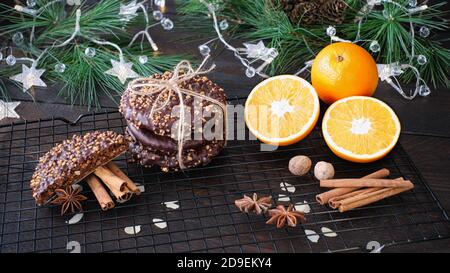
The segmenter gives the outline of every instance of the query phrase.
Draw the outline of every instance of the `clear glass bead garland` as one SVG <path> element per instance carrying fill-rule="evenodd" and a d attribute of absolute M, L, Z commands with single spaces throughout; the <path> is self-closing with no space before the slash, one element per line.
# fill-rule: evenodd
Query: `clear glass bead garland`
<path fill-rule="evenodd" d="M 376 53 L 380 51 L 381 49 L 380 45 L 379 45 L 378 41 L 375 41 L 375 40 L 371 42 L 369 46 L 369 48 L 372 52 Z"/>
<path fill-rule="evenodd" d="M 28 7 L 32 8 L 36 6 L 36 0 L 27 0 L 26 2 Z"/>
<path fill-rule="evenodd" d="M 55 65 L 55 68 L 54 68 L 57 73 L 64 73 L 66 68 L 66 65 L 62 63 L 59 63 Z"/>
<path fill-rule="evenodd" d="M 419 93 L 418 93 L 419 95 L 425 97 L 423 96 L 427 96 L 431 94 L 431 90 L 430 89 L 427 85 L 421 85 L 419 88 Z"/>
<path fill-rule="evenodd" d="M 165 4 L 166 4 L 164 0 L 153 0 L 151 8 L 160 8 L 152 10 L 152 18 L 159 22 L 151 24 L 146 10 L 147 9 L 144 5 L 145 1 L 139 2 L 133 1 L 134 6 L 129 7 L 136 11 L 140 8 L 142 10 L 146 21 L 146 26 L 144 30 L 142 30 L 135 34 L 128 46 L 131 47 L 136 40 L 140 37 L 142 37 L 140 45 L 143 51 L 143 43 L 145 39 L 148 42 L 154 51 L 158 51 L 159 49 L 157 45 L 154 41 L 149 31 L 152 28 L 159 25 L 165 30 L 169 31 L 174 28 L 174 24 L 172 20 L 164 16 L 163 12 L 162 12 L 165 8 Z"/>
<path fill-rule="evenodd" d="M 262 71 L 278 56 L 278 51 L 274 48 L 269 48 L 265 47 L 262 41 L 255 44 L 245 43 L 243 48 L 236 48 L 226 41 L 221 32 L 229 28 L 229 22 L 225 19 L 219 22 L 216 15 L 216 11 L 221 7 L 216 1 L 210 1 L 200 0 L 208 9 L 209 15 L 213 20 L 213 27 L 216 33 L 217 37 L 199 46 L 198 48 L 201 55 L 205 56 L 209 55 L 211 50 L 208 44 L 213 41 L 216 40 L 220 41 L 222 45 L 224 45 L 227 50 L 231 51 L 245 68 L 245 75 L 250 78 L 258 75 L 265 78 L 270 77 Z"/>
<path fill-rule="evenodd" d="M 16 58 L 11 54 L 12 55 L 8 55 L 6 58 L 6 64 L 10 66 L 14 66 L 16 63 Z"/>
<path fill-rule="evenodd" d="M 254 68 L 250 66 L 246 69 L 245 73 L 248 78 L 252 78 L 256 75 L 256 71 L 255 68 Z"/>
<path fill-rule="evenodd" d="M 153 18 L 158 21 L 161 21 L 159 20 L 163 19 L 164 16 L 162 12 L 158 10 L 154 10 L 152 14 L 153 14 Z"/>
<path fill-rule="evenodd" d="M 173 21 L 166 17 L 161 20 L 161 24 L 163 28 L 163 29 L 168 30 L 172 30 L 174 26 Z"/>
<path fill-rule="evenodd" d="M 148 61 L 148 57 L 146 55 L 143 55 L 139 56 L 139 62 L 142 64 L 146 64 Z"/>
<path fill-rule="evenodd" d="M 327 26 L 326 32 L 327 36 L 333 37 L 331 36 L 336 36 L 336 34 L 337 32 L 335 27 L 331 26 L 329 26 L 328 28 Z"/>
<path fill-rule="evenodd" d="M 417 58 L 417 63 L 420 65 L 425 65 L 427 63 L 427 59 L 426 56 L 422 55 L 418 55 Z"/>
<path fill-rule="evenodd" d="M 414 40 L 414 26 L 410 18 L 411 48 L 410 63 L 406 64 L 400 64 L 396 63 L 388 64 L 378 64 L 379 76 L 382 81 L 385 81 L 389 84 L 404 97 L 408 99 L 413 99 L 416 95 L 425 96 L 429 95 L 431 92 L 429 87 L 421 77 L 419 70 L 412 64 L 415 63 L 421 66 L 426 64 L 428 61 L 425 55 L 415 55 Z M 360 29 L 366 15 L 377 5 L 394 5 L 404 12 L 408 15 L 425 10 L 429 7 L 427 5 L 417 6 L 417 0 L 411 0 L 406 2 L 405 6 L 391 0 L 368 0 L 358 13 L 355 20 L 358 25 L 357 38 L 353 41 L 346 41 L 336 36 L 336 28 L 330 25 L 326 30 L 327 36 L 331 37 L 331 41 L 351 42 L 355 43 L 360 42 L 370 42 L 369 46 L 370 52 L 377 53 L 381 51 L 381 47 L 377 40 L 369 41 L 359 40 Z M 396 77 L 411 69 L 416 78 L 415 90 L 411 91 L 409 95 L 405 93 Z M 423 39 L 429 36 L 430 32 L 429 28 L 426 26 L 422 26 L 419 30 L 419 34 Z M 384 17 L 389 20 L 394 19 L 386 6 L 381 12 Z M 305 63 L 305 66 L 300 69 L 295 75 L 300 74 L 311 66 L 311 61 Z"/>
<path fill-rule="evenodd" d="M 220 29 L 222 30 L 226 30 L 229 26 L 228 22 L 225 18 L 224 20 L 222 20 L 219 24 Z"/>
<path fill-rule="evenodd" d="M 87 57 L 92 58 L 96 55 L 96 49 L 91 47 L 87 47 L 89 48 L 86 48 L 84 52 Z"/>
<path fill-rule="evenodd" d="M 206 56 L 209 55 L 211 50 L 209 46 L 205 44 L 203 44 L 199 46 L 199 51 L 202 56 Z"/>
<path fill-rule="evenodd" d="M 31 66 L 25 72 L 29 74 L 35 73 L 36 75 L 44 73 L 45 69 L 36 69 L 41 57 L 47 53 L 50 49 L 67 46 L 78 36 L 80 36 L 96 45 L 109 46 L 117 50 L 119 61 L 111 60 L 112 68 L 104 72 L 117 77 L 123 84 L 127 78 L 132 78 L 138 76 L 131 68 L 133 64 L 126 61 L 122 50 L 117 44 L 104 40 L 99 40 L 84 35 L 80 26 L 81 10 L 78 6 L 80 6 L 84 3 L 80 0 L 54 0 L 42 3 L 36 0 L 26 0 L 27 7 L 19 4 L 14 6 L 15 11 L 34 16 L 39 16 L 45 9 L 49 5 L 58 4 L 72 6 L 76 6 L 76 12 L 75 29 L 70 37 L 58 44 L 54 44 L 48 48 L 40 49 L 40 55 L 35 59 L 23 57 L 17 58 L 11 54 L 6 57 L 5 63 L 10 66 L 14 66 L 20 61 L 30 62 Z M 141 33 L 149 41 L 154 51 L 159 49 L 152 39 L 148 31 L 148 29 L 157 25 L 161 25 L 164 30 L 172 30 L 174 26 L 173 22 L 169 18 L 165 18 L 161 10 L 165 7 L 165 0 L 155 1 L 155 6 L 152 6 L 151 14 L 155 20 L 160 22 L 153 24 L 149 24 L 150 22 L 147 10 L 149 5 L 154 0 L 142 0 L 139 2 L 135 0 L 131 0 L 126 4 L 120 4 L 119 16 L 127 21 L 137 15 L 137 11 L 141 9 L 147 23 L 145 31 L 139 32 L 130 43 L 129 47 Z M 17 32 L 12 35 L 11 39 L 14 45 L 18 46 L 22 45 L 24 41 L 24 37 L 21 32 Z M 58 61 L 54 66 L 53 72 L 64 73 L 66 69 L 66 65 Z M 95 47 L 87 47 L 84 52 L 86 57 L 93 58 L 97 55 Z M 139 62 L 143 64 L 148 62 L 148 57 L 143 55 L 138 57 Z M 29 43 L 32 45 L 34 35 L 32 30 Z M 16 75 L 13 80 L 20 81 L 20 75 Z M 0 51 L 0 61 L 3 60 L 3 55 Z M 162 9 L 160 10 L 152 10 L 156 6 Z M 40 82 L 41 86 L 46 86 L 44 82 Z M 21 75 L 25 75 L 23 70 Z"/>
<path fill-rule="evenodd" d="M 423 38 L 427 38 L 430 34 L 430 31 L 428 27 L 424 26 L 422 26 L 419 31 L 419 35 Z"/>
<path fill-rule="evenodd" d="M 166 1 L 164 0 L 154 0 L 154 4 L 157 6 L 163 8 L 161 7 L 165 7 Z"/>
<path fill-rule="evenodd" d="M 22 45 L 24 40 L 24 36 L 23 36 L 22 32 L 17 32 L 13 34 L 12 39 L 13 43 L 17 46 L 18 46 Z"/>
<path fill-rule="evenodd" d="M 417 5 L 417 0 L 409 0 L 407 1 L 409 6 L 412 7 L 416 7 Z"/>

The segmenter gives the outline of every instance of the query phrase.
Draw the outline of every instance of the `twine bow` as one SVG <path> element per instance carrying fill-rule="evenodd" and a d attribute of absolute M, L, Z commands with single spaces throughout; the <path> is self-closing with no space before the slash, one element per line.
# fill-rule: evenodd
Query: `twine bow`
<path fill-rule="evenodd" d="M 226 105 L 219 101 L 210 97 L 180 87 L 179 84 L 189 80 L 196 76 L 208 73 L 215 68 L 214 63 L 209 69 L 203 69 L 207 61 L 208 57 L 206 57 L 195 71 L 189 61 L 185 60 L 178 63 L 174 70 L 171 78 L 166 80 L 165 79 L 145 78 L 145 82 L 142 82 L 142 78 L 131 81 L 128 88 L 130 89 L 132 93 L 143 96 L 148 96 L 159 93 L 155 100 L 153 105 L 150 110 L 150 118 L 153 118 L 153 114 L 167 106 L 173 93 L 175 92 L 179 99 L 180 116 L 177 131 L 178 161 L 181 169 L 185 169 L 182 157 L 184 141 L 184 136 L 186 131 L 185 116 L 185 105 L 183 99 L 183 94 L 202 99 L 213 103 L 222 109 L 224 119 L 225 137 L 226 142 L 227 130 L 227 112 Z M 164 98 L 167 93 L 165 100 L 161 103 L 158 103 Z"/>

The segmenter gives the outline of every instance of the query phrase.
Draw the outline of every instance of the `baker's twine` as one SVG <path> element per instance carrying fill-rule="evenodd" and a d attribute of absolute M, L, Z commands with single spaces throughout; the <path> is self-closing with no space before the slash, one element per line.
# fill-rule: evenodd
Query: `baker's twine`
<path fill-rule="evenodd" d="M 225 136 L 224 138 L 226 142 L 227 134 L 227 112 L 226 105 L 217 100 L 207 96 L 185 89 L 178 87 L 181 83 L 189 80 L 198 75 L 209 73 L 215 68 L 214 63 L 209 69 L 203 69 L 207 61 L 208 57 L 206 57 L 202 62 L 198 68 L 194 70 L 190 62 L 186 60 L 180 61 L 175 68 L 172 76 L 170 79 L 140 78 L 131 81 L 128 86 L 132 93 L 144 96 L 148 96 L 159 93 L 150 111 L 150 118 L 153 118 L 153 113 L 164 108 L 169 102 L 173 92 L 177 93 L 180 103 L 180 114 L 177 139 L 178 147 L 178 161 L 181 169 L 186 169 L 182 159 L 182 155 L 184 142 L 184 135 L 186 130 L 185 117 L 185 107 L 183 99 L 183 94 L 203 99 L 217 105 L 222 109 L 224 120 Z M 164 94 L 167 94 L 167 97 L 160 107 L 157 103 L 163 98 Z M 135 90 L 140 87 L 151 87 L 149 88 L 141 88 L 141 90 Z M 137 83 L 137 82 L 145 80 L 145 83 Z"/>

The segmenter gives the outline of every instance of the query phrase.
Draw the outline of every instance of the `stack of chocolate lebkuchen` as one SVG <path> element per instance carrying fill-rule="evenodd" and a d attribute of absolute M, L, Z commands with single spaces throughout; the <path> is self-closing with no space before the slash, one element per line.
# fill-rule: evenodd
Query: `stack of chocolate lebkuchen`
<path fill-rule="evenodd" d="M 136 79 L 129 84 L 121 99 L 120 110 L 127 123 L 126 135 L 130 143 L 129 150 L 134 160 L 147 167 L 155 165 L 160 166 L 162 171 L 179 170 L 181 166 L 188 168 L 204 165 L 210 162 L 223 148 L 225 144 L 225 130 L 223 129 L 224 115 L 223 109 L 218 107 L 216 103 L 184 93 L 182 94 L 185 116 L 181 162 L 179 160 L 180 139 L 178 130 L 180 114 L 180 98 L 177 92 L 165 90 L 158 92 L 150 92 L 146 93 L 146 89 L 155 88 L 145 84 L 153 80 L 168 81 L 173 75 L 171 71 L 163 74 L 156 74 L 149 78 Z M 226 96 L 224 90 L 204 76 L 198 75 L 178 83 L 179 88 L 191 91 L 202 96 L 206 96 L 226 106 Z M 209 128 L 209 134 L 203 134 L 204 128 Z"/>

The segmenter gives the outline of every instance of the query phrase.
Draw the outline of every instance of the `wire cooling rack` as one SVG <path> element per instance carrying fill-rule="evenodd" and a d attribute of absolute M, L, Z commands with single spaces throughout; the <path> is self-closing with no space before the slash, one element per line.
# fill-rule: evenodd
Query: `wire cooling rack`
<path fill-rule="evenodd" d="M 145 192 L 107 212 L 102 212 L 93 194 L 85 183 L 83 193 L 89 198 L 84 203 L 84 216 L 77 224 L 66 223 L 72 216 L 59 216 L 60 208 L 55 206 L 37 207 L 32 197 L 29 182 L 38 159 L 56 143 L 60 142 L 76 133 L 84 133 L 95 130 L 112 130 L 123 133 L 125 123 L 118 112 L 101 112 L 82 116 L 73 123 L 61 118 L 23 122 L 0 127 L 0 252 L 242 252 L 331 252 L 346 251 L 367 252 L 379 247 L 450 237 L 450 223 L 447 215 L 405 152 L 399 145 L 384 159 L 375 163 L 362 165 L 346 162 L 334 156 L 325 145 L 319 129 L 315 129 L 306 139 L 297 144 L 272 151 L 261 151 L 259 141 L 230 141 L 224 151 L 207 166 L 188 170 L 184 173 L 163 173 L 155 168 L 146 169 L 136 164 L 128 163 L 129 155 L 123 155 L 115 161 L 134 181 L 145 186 Z M 349 212 L 341 213 L 320 205 L 315 200 L 315 195 L 321 191 L 319 184 L 311 174 L 301 177 L 292 176 L 287 169 L 289 158 L 299 154 L 308 155 L 315 162 L 321 160 L 332 162 L 337 170 L 336 177 L 360 177 L 383 167 L 390 169 L 392 177 L 403 177 L 412 181 L 416 185 L 413 190 Z M 277 203 L 286 204 L 308 205 L 307 223 L 295 228 L 278 229 L 274 226 L 265 224 L 266 218 L 262 216 L 243 214 L 235 208 L 233 200 L 254 192 L 263 195 L 272 195 Z M 295 186 L 295 192 L 282 191 L 283 186 Z M 136 234 L 128 234 L 125 230 L 131 230 Z M 168 206 L 163 203 L 177 201 Z M 242 103 L 241 99 L 236 99 L 235 103 Z"/>

